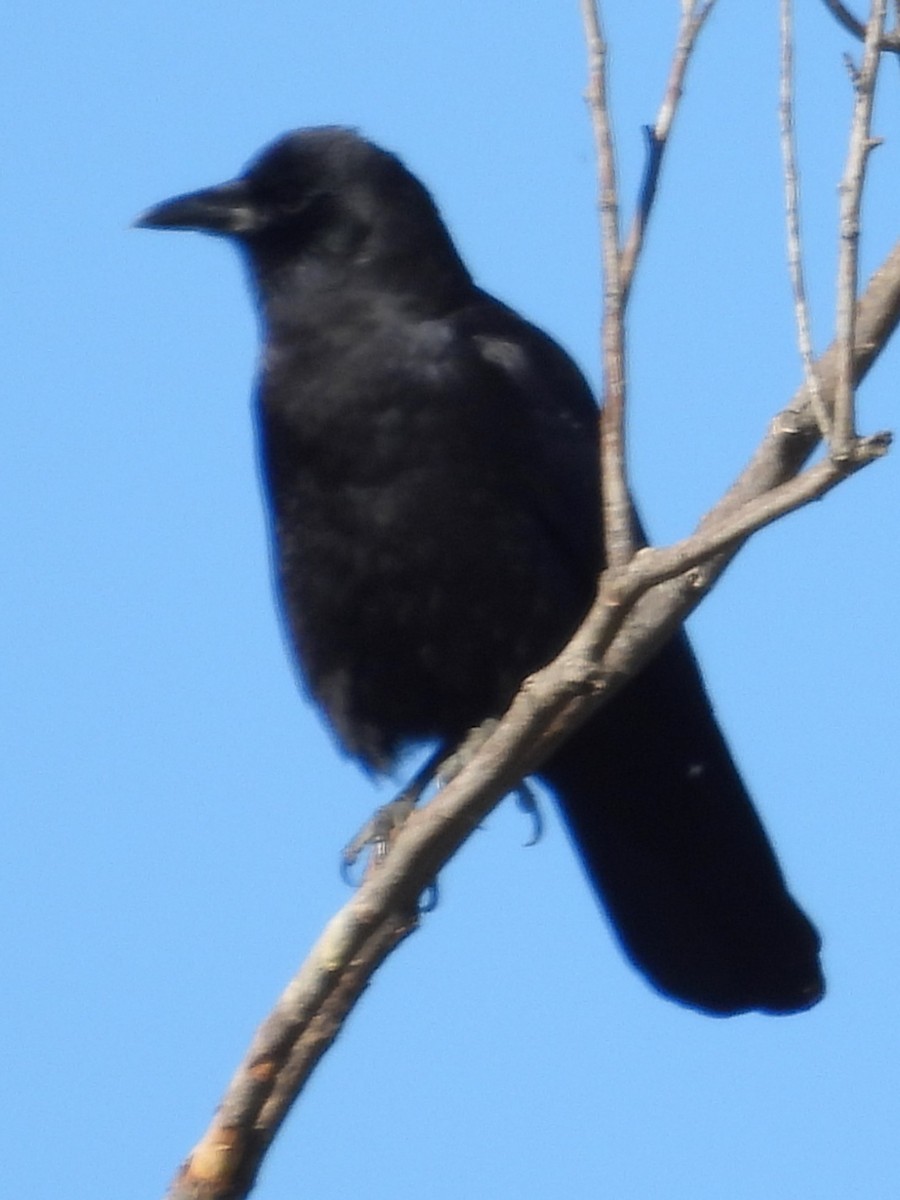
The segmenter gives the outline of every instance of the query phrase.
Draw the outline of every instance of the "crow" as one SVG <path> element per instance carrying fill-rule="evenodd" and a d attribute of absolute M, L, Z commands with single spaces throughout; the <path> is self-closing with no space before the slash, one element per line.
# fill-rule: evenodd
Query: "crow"
<path fill-rule="evenodd" d="M 316 127 L 288 133 L 263 150 L 233 181 L 167 200 L 139 217 L 141 227 L 196 230 L 232 239 L 246 262 L 264 333 L 255 414 L 283 616 L 306 689 L 325 715 L 342 749 L 370 770 L 385 771 L 411 745 L 432 742 L 450 751 L 478 724 L 503 712 L 523 679 L 560 651 L 590 607 L 604 559 L 598 499 L 597 405 L 580 370 L 556 341 L 474 284 L 428 190 L 396 157 L 348 128 Z M 708 1014 L 793 1013 L 814 1005 L 824 993 L 817 932 L 793 899 L 718 725 L 688 639 L 680 631 L 540 768 L 625 954 L 659 992 Z"/>

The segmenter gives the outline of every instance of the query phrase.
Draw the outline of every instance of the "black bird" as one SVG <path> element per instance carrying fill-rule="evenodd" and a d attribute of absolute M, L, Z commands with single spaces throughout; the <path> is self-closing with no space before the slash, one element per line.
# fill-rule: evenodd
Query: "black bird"
<path fill-rule="evenodd" d="M 305 684 L 346 751 L 371 769 L 385 769 L 409 744 L 435 740 L 450 750 L 472 727 L 504 710 L 523 678 L 555 655 L 586 614 L 604 558 L 598 518 L 597 407 L 579 368 L 552 339 L 473 283 L 425 186 L 394 156 L 345 128 L 323 127 L 289 133 L 263 151 L 236 180 L 162 203 L 139 218 L 143 227 L 199 230 L 232 238 L 246 261 L 265 333 L 256 410 L 281 602 Z M 787 891 L 778 863 L 720 732 L 688 641 L 682 632 L 541 768 L 625 953 L 659 991 L 709 1014 L 808 1009 L 824 994 L 817 933 Z"/>

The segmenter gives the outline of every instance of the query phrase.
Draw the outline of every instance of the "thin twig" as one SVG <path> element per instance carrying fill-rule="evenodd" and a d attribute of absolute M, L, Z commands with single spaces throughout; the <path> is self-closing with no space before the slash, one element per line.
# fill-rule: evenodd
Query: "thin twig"
<path fill-rule="evenodd" d="M 743 542 L 738 541 L 702 566 L 659 584 L 643 595 L 626 618 L 603 660 L 604 673 L 611 678 L 634 674 L 693 611 L 736 554 Z M 712 510 L 699 522 L 699 533 L 740 512 L 748 504 L 795 477 L 822 441 L 806 383 L 802 385 L 788 404 L 771 422 L 769 430 L 743 471 Z M 900 245 L 899 241 L 870 279 L 858 306 L 854 373 L 857 386 L 864 379 L 900 325 Z M 840 347 L 834 341 L 816 363 L 822 398 L 828 410 L 834 405 L 839 369 Z M 880 434 L 873 442 L 885 447 L 890 437 Z"/>
<path fill-rule="evenodd" d="M 739 543 L 768 524 L 814 500 L 819 499 L 850 474 L 883 456 L 889 450 L 892 439 L 888 432 L 856 441 L 854 459 L 837 461 L 829 458 L 744 504 L 737 512 L 717 518 L 687 538 L 663 548 L 647 548 L 639 552 L 628 569 L 630 588 L 643 592 L 649 586 L 675 577 Z"/>
<path fill-rule="evenodd" d="M 788 262 L 793 294 L 798 340 L 804 371 L 818 425 L 824 439 L 830 436 L 828 417 L 822 400 L 814 363 L 809 311 L 804 282 L 799 207 L 799 185 L 794 128 L 793 7 L 792 0 L 781 0 L 780 21 L 781 46 L 779 111 L 780 123 L 780 137 L 784 175 Z"/>
<path fill-rule="evenodd" d="M 636 209 L 622 255 L 620 280 L 623 306 L 627 303 L 636 268 L 643 246 L 645 232 L 655 199 L 662 163 L 669 137 L 683 92 L 685 75 L 698 37 L 717 0 L 708 0 L 698 5 L 695 0 L 683 0 L 682 14 L 665 91 L 654 125 L 646 128 L 647 146 L 647 157 Z"/>
<path fill-rule="evenodd" d="M 832 14 L 845 29 L 860 40 L 864 40 L 866 35 L 866 25 L 860 21 L 838 0 L 822 0 Z M 879 49 L 886 52 L 900 53 L 900 31 L 896 30 L 883 34 L 879 42 Z M 900 6 L 897 6 L 897 23 L 900 24 Z"/>
<path fill-rule="evenodd" d="M 858 261 L 861 201 L 868 157 L 875 144 L 870 135 L 874 93 L 880 59 L 879 47 L 886 17 L 887 0 L 872 0 L 871 16 L 867 26 L 862 64 L 855 81 L 855 103 L 846 166 L 840 186 L 840 247 L 837 278 L 836 331 L 838 344 L 842 347 L 838 388 L 835 401 L 833 429 L 830 451 L 833 457 L 842 460 L 852 456 L 856 435 L 854 406 L 854 370 L 856 306 L 858 286 Z"/>
<path fill-rule="evenodd" d="M 603 279 L 602 355 L 604 387 L 600 421 L 601 498 L 606 559 L 611 566 L 621 566 L 628 562 L 635 552 L 635 521 L 627 478 L 625 435 L 626 384 L 624 307 L 622 290 L 618 192 L 615 155 L 609 110 L 606 65 L 607 50 L 596 0 L 582 0 L 582 12 L 589 59 L 588 100 L 594 134 L 600 186 L 599 193 Z"/>

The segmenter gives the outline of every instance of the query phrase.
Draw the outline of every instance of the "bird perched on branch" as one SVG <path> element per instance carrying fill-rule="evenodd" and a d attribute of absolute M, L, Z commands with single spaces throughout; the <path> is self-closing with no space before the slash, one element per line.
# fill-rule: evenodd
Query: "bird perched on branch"
<path fill-rule="evenodd" d="M 346 752 L 374 770 L 388 768 L 407 745 L 434 740 L 449 751 L 477 724 L 504 711 L 522 679 L 559 652 L 588 610 L 604 560 L 598 501 L 597 408 L 579 368 L 552 339 L 474 284 L 426 188 L 397 158 L 348 129 L 327 126 L 288 134 L 267 148 L 235 180 L 166 201 L 142 215 L 143 227 L 198 230 L 232 239 L 247 264 L 264 331 L 256 415 L 283 613 L 306 686 Z M 794 1012 L 813 1005 L 823 994 L 818 934 L 789 894 L 772 850 L 719 729 L 686 636 L 680 632 L 540 768 L 625 953 L 659 991 L 707 1013 Z"/>

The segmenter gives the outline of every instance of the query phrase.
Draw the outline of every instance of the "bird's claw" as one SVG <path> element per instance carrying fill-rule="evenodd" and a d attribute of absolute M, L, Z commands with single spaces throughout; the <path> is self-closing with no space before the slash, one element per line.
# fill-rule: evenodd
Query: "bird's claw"
<path fill-rule="evenodd" d="M 423 793 L 436 776 L 444 755 L 444 749 L 440 748 L 433 753 L 401 792 L 391 801 L 378 809 L 341 852 L 341 876 L 351 887 L 356 885 L 349 873 L 367 846 L 372 846 L 372 853 L 369 868 L 376 867 L 382 863 L 388 855 L 391 843 L 396 833 L 409 817 Z M 436 886 L 432 884 L 426 895 L 430 895 L 432 889 L 436 892 Z M 429 904 L 421 911 L 430 911 L 434 904 Z"/>
<path fill-rule="evenodd" d="M 527 782 L 523 781 L 518 787 L 515 792 L 516 801 L 518 806 L 532 820 L 532 834 L 524 844 L 527 847 L 533 846 L 541 840 L 544 830 L 544 822 L 537 795 Z"/>
<path fill-rule="evenodd" d="M 379 808 L 344 848 L 341 855 L 341 876 L 352 887 L 351 871 L 366 847 L 372 846 L 371 865 L 378 866 L 387 856 L 389 847 L 395 833 L 405 822 L 415 806 L 417 795 L 407 788 L 387 804 Z"/>

